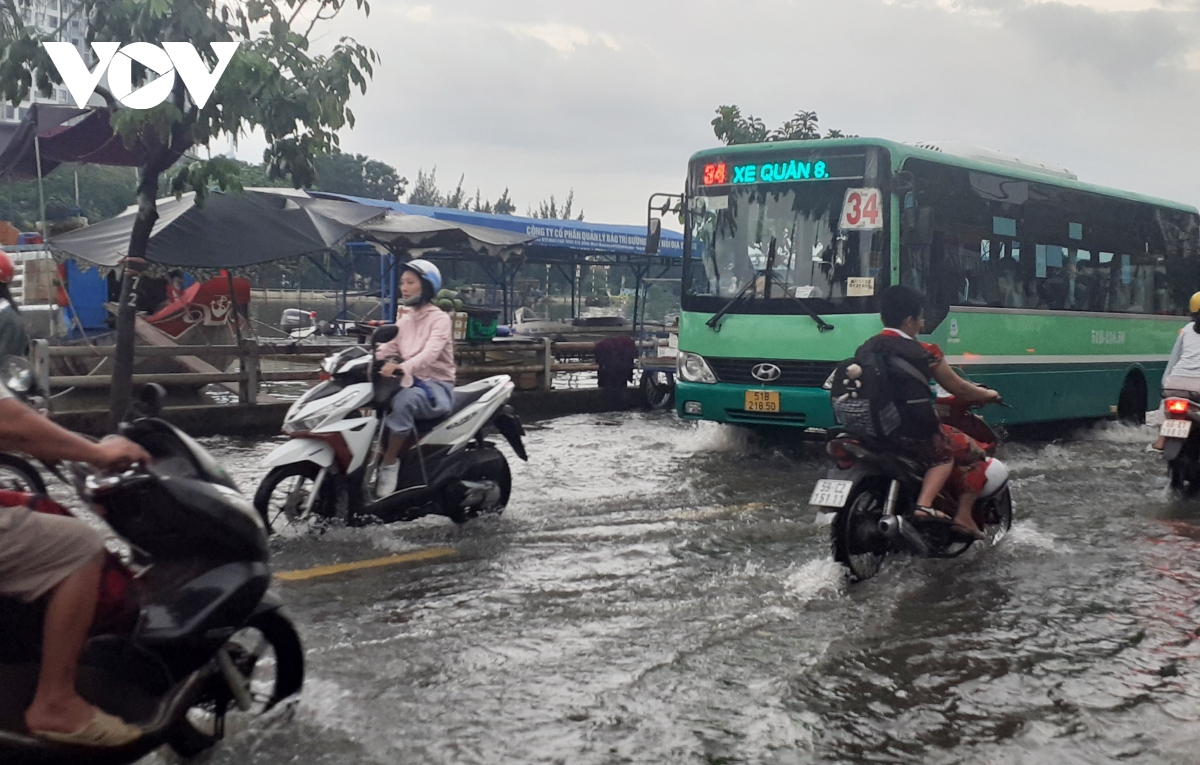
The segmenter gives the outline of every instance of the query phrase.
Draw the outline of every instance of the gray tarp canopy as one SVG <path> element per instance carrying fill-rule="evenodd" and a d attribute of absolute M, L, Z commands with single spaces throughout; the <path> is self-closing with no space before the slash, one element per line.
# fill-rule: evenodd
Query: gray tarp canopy
<path fill-rule="evenodd" d="M 147 260 L 158 264 L 195 268 L 234 268 L 317 253 L 355 235 L 382 243 L 393 250 L 420 249 L 460 249 L 500 258 L 516 253 L 534 237 L 421 216 L 388 213 L 385 209 L 344 200 L 311 197 L 306 192 L 287 189 L 247 189 L 243 194 L 211 192 L 202 207 L 196 205 L 194 193 L 157 200 L 158 217 L 147 250 Z M 134 205 L 112 219 L 51 238 L 50 246 L 59 252 L 103 266 L 116 266 L 127 254 L 137 209 Z"/>
<path fill-rule="evenodd" d="M 456 249 L 467 249 L 494 257 L 503 257 L 518 252 L 536 237 L 531 235 L 497 230 L 474 225 L 441 220 L 420 215 L 389 213 L 385 217 L 365 223 L 359 228 L 363 237 L 380 242 L 394 250 L 421 248 Z"/>
<path fill-rule="evenodd" d="M 313 198 L 303 192 L 286 189 L 248 189 L 243 193 L 210 193 L 202 208 L 195 204 L 194 192 L 157 201 L 158 216 L 147 248 L 147 260 L 166 265 L 195 268 L 234 268 L 321 252 L 356 232 L 361 224 L 382 216 L 381 209 L 351 202 Z M 133 206 L 114 218 L 51 238 L 51 249 L 103 266 L 116 266 L 127 254 L 137 209 Z"/>

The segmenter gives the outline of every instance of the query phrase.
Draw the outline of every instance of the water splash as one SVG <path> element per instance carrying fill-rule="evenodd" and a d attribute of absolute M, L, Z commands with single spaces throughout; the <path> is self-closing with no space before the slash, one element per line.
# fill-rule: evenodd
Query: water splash
<path fill-rule="evenodd" d="M 1024 520 L 1014 523 L 1006 538 L 1009 546 L 1020 546 L 1053 553 L 1066 554 L 1073 554 L 1075 550 L 1052 535 L 1040 530 L 1032 520 Z"/>
<path fill-rule="evenodd" d="M 807 562 L 787 577 L 784 583 L 785 590 L 788 596 L 802 602 L 810 602 L 819 598 L 840 596 L 846 589 L 846 570 L 842 565 L 829 558 L 822 558 Z"/>

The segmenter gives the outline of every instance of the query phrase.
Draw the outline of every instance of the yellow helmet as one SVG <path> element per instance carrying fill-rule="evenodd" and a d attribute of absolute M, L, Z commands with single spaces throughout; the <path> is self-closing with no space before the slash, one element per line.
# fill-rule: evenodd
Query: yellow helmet
<path fill-rule="evenodd" d="M 1189 312 L 1194 314 L 1200 311 L 1200 292 L 1196 292 L 1191 297 L 1189 301 Z"/>

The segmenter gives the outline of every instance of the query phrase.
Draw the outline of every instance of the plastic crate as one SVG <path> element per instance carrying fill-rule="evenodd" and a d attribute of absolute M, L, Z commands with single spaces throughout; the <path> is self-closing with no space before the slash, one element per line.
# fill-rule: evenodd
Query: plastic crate
<path fill-rule="evenodd" d="M 496 336 L 498 323 L 499 311 L 492 309 L 481 309 L 468 307 L 463 310 L 467 315 L 466 340 L 470 342 L 481 342 L 490 340 Z"/>

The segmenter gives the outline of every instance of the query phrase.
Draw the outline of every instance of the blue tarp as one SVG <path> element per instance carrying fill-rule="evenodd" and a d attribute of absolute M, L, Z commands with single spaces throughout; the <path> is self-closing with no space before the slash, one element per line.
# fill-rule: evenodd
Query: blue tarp
<path fill-rule="evenodd" d="M 528 247 L 539 248 L 566 249 L 589 252 L 609 252 L 634 255 L 645 255 L 646 229 L 640 226 L 602 224 L 583 221 L 533 218 L 474 212 L 458 209 L 414 205 L 322 192 L 309 192 L 314 196 L 344 199 L 368 205 L 383 207 L 404 214 L 428 216 L 437 219 L 532 235 L 538 238 Z M 663 229 L 658 252 L 660 256 L 678 258 L 683 254 L 683 234 Z"/>

